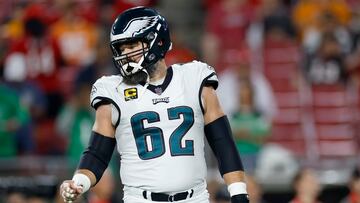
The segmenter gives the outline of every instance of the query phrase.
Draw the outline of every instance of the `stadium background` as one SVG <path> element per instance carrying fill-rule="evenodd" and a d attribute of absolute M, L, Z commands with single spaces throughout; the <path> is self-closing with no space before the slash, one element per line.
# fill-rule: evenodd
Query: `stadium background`
<path fill-rule="evenodd" d="M 229 115 L 243 159 L 249 173 L 260 186 L 262 196 L 267 202 L 274 203 L 288 202 L 295 194 L 292 182 L 298 171 L 312 169 L 320 186 L 319 199 L 326 203 L 338 202 L 350 192 L 347 187 L 353 171 L 360 164 L 359 147 L 360 142 L 359 127 L 360 13 L 360 2 L 355 0 L 146 0 L 1 0 L 0 8 L 0 202 L 59 202 L 56 191 L 59 183 L 64 179 L 70 177 L 90 134 L 94 113 L 88 104 L 91 85 L 100 75 L 117 73 L 112 63 L 108 37 L 111 24 L 118 13 L 133 6 L 144 5 L 156 7 L 169 20 L 174 49 L 168 53 L 166 60 L 168 64 L 186 62 L 194 59 L 204 61 L 216 68 L 221 85 L 217 91 L 225 111 Z M 119 157 L 115 154 L 103 184 L 89 194 L 86 201 L 95 202 L 101 199 L 111 199 L 115 202 L 121 202 L 121 184 L 118 180 Z M 213 156 L 207 146 L 208 177 L 209 189 L 213 203 L 217 194 L 221 194 L 222 185 Z"/>

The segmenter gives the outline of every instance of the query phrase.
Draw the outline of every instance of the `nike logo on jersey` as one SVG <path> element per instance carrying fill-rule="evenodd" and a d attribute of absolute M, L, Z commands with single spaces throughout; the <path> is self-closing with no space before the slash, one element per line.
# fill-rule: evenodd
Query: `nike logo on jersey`
<path fill-rule="evenodd" d="M 165 103 L 169 103 L 169 97 L 164 97 L 166 98 L 158 98 L 152 99 L 154 105 L 158 103 L 164 102 Z"/>

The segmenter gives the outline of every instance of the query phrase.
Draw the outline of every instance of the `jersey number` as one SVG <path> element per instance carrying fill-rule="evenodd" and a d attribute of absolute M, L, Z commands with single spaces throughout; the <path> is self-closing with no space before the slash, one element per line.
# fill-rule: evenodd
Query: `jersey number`
<path fill-rule="evenodd" d="M 131 117 L 131 123 L 133 134 L 135 138 L 136 143 L 139 157 L 144 160 L 155 158 L 160 156 L 165 153 L 165 148 L 163 132 L 161 128 L 157 127 L 149 127 L 145 128 L 144 123 L 145 119 L 148 123 L 160 122 L 160 118 L 158 113 L 153 111 L 147 111 L 136 114 Z M 194 123 L 194 115 L 193 111 L 190 107 L 184 106 L 175 107 L 167 109 L 168 115 L 169 120 L 181 119 L 181 114 L 183 118 L 183 121 L 172 133 L 169 138 L 170 152 L 172 156 L 191 155 L 194 155 L 193 140 L 185 140 L 185 144 L 186 145 L 182 146 L 182 139 Z M 150 142 L 150 145 L 147 143 Z"/>

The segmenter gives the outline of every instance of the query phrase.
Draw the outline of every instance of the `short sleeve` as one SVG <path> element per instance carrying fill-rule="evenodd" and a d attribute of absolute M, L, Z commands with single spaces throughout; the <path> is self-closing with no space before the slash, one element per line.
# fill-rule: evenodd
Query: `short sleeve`
<path fill-rule="evenodd" d="M 93 84 L 92 89 L 90 95 L 90 103 L 92 107 L 96 110 L 99 106 L 106 104 L 111 104 L 112 102 L 111 96 L 107 89 L 106 90 L 105 85 L 101 78 L 100 78 Z"/>
<path fill-rule="evenodd" d="M 109 89 L 106 84 L 107 84 L 104 80 L 104 78 L 100 78 L 93 84 L 92 89 L 90 95 L 90 105 L 96 110 L 99 106 L 104 105 L 110 104 L 111 106 L 111 116 L 112 124 L 116 127 L 117 127 L 120 121 L 120 109 L 116 102 L 112 99 L 112 95 Z"/>
<path fill-rule="evenodd" d="M 200 76 L 202 80 L 202 86 L 210 86 L 214 88 L 216 90 L 218 86 L 218 80 L 217 75 L 214 68 L 205 63 L 199 62 L 198 62 L 200 66 L 199 70 L 200 72 Z"/>
<path fill-rule="evenodd" d="M 203 113 L 205 112 L 204 109 L 203 104 L 202 91 L 204 87 L 211 87 L 215 89 L 213 90 L 216 90 L 218 86 L 218 80 L 217 75 L 214 68 L 205 63 L 197 61 L 194 61 L 194 63 L 196 67 L 194 74 L 198 75 L 197 76 L 197 83 L 200 82 L 201 82 L 199 89 L 198 97 L 199 99 L 199 104 L 201 109 Z"/>

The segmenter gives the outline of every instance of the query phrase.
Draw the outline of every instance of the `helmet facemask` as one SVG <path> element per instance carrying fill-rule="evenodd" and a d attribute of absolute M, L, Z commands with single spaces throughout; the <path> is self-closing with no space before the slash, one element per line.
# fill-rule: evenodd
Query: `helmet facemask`
<path fill-rule="evenodd" d="M 135 85 L 141 82 L 146 82 L 148 78 L 148 74 L 147 67 L 143 67 L 143 62 L 148 53 L 149 49 L 148 44 L 144 42 L 140 41 L 133 40 L 129 41 L 125 41 L 121 40 L 123 41 L 119 41 L 111 43 L 111 47 L 114 55 L 113 59 L 116 67 L 119 67 L 120 73 L 123 77 L 125 82 L 132 85 Z M 135 44 L 139 42 L 141 43 L 141 48 L 127 53 L 122 53 L 121 46 L 139 46 Z"/>
<path fill-rule="evenodd" d="M 149 49 L 147 44 L 143 42 L 139 41 L 116 41 L 110 44 L 113 51 L 114 57 L 113 57 L 115 65 L 120 69 L 120 72 L 123 77 L 126 77 L 137 72 L 141 70 L 146 67 L 141 66 L 145 58 L 148 53 Z M 121 46 L 137 46 L 135 43 L 140 42 L 142 46 L 141 49 L 135 50 L 131 52 L 126 53 L 122 53 L 121 48 Z M 140 57 L 140 58 L 137 63 L 135 60 Z"/>
<path fill-rule="evenodd" d="M 156 62 L 156 56 L 150 52 L 153 47 L 154 43 L 162 43 L 159 38 L 156 38 L 157 34 L 150 31 L 146 38 L 146 42 L 142 41 L 139 39 L 135 38 L 127 40 L 119 40 L 111 43 L 111 47 L 113 51 L 113 58 L 115 65 L 120 69 L 120 73 L 123 77 L 125 83 L 133 85 L 138 84 L 142 82 L 148 82 L 149 78 L 156 68 L 155 66 Z M 137 43 L 141 43 L 141 48 L 137 50 L 127 53 L 122 53 L 121 46 L 126 45 L 130 46 Z M 137 62 L 133 60 L 139 57 L 141 58 Z"/>

